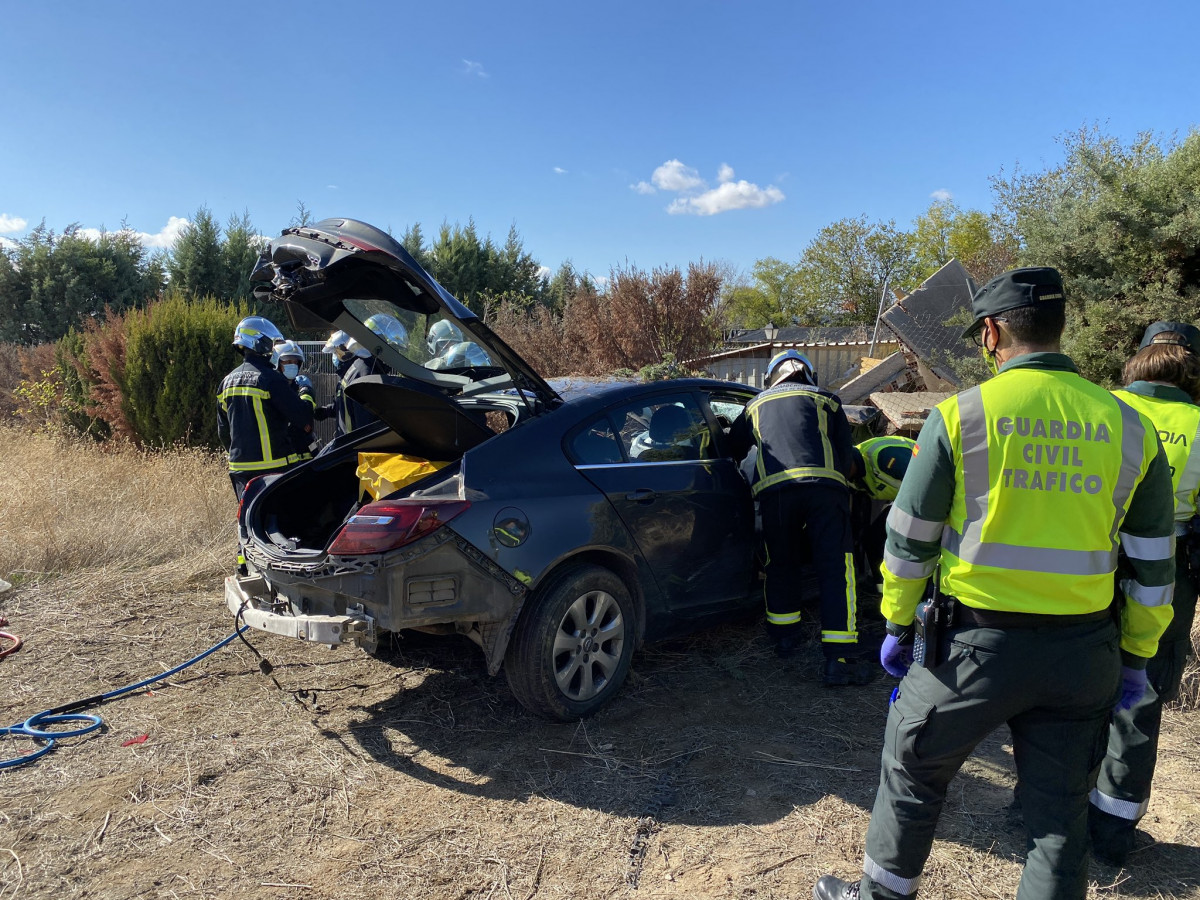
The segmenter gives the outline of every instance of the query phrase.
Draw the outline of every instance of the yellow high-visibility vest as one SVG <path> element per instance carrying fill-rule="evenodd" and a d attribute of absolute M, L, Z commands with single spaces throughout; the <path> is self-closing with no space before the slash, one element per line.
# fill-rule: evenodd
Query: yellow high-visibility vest
<path fill-rule="evenodd" d="M 1186 402 L 1161 398 L 1124 390 L 1118 390 L 1113 393 L 1120 399 L 1145 415 L 1156 428 L 1170 464 L 1175 500 L 1175 519 L 1177 523 L 1186 523 L 1197 514 L 1197 494 L 1200 490 L 1200 450 L 1196 449 L 1200 441 L 1200 407 Z M 1184 530 L 1177 527 L 1177 534 Z"/>
<path fill-rule="evenodd" d="M 1018 367 L 938 404 L 955 456 L 956 483 L 950 516 L 942 533 L 941 588 L 971 606 L 986 609 L 1045 614 L 1082 614 L 1105 609 L 1112 601 L 1120 528 L 1131 495 L 1157 454 L 1158 441 L 1149 421 L 1128 405 L 1074 373 Z M 1133 555 L 1148 559 L 1169 558 L 1173 538 L 1129 538 L 1146 546 Z"/>

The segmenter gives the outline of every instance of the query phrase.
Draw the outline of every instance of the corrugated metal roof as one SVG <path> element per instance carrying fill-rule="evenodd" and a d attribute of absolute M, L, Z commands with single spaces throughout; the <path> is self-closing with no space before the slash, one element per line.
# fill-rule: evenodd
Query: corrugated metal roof
<path fill-rule="evenodd" d="M 975 349 L 961 337 L 964 325 L 946 325 L 947 321 L 969 307 L 971 297 L 976 289 L 975 283 L 967 271 L 956 259 L 952 259 L 914 291 L 882 314 L 882 320 L 936 375 L 956 386 L 962 384 L 948 363 L 956 359 L 970 357 Z"/>

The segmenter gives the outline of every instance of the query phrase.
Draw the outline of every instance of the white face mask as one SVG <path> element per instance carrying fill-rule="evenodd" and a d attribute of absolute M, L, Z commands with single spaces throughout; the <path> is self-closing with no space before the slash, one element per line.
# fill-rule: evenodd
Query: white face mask
<path fill-rule="evenodd" d="M 294 381 L 299 374 L 299 364 L 284 364 L 282 368 L 283 373 L 289 381 Z"/>

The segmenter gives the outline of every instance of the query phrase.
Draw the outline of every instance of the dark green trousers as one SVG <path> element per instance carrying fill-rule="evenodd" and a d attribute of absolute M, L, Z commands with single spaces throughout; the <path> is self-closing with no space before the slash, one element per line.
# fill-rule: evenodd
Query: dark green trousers
<path fill-rule="evenodd" d="M 912 666 L 888 715 L 880 783 L 867 836 L 861 894 L 863 898 L 894 900 L 915 895 L 950 781 L 980 740 L 1006 722 L 1011 729 L 1024 818 L 1029 837 L 1027 860 L 1017 897 L 1021 900 L 1082 900 L 1087 886 L 1087 799 L 1104 752 L 1107 723 L 1118 694 L 1120 663 L 1118 630 L 1111 620 L 1083 624 L 1001 629 L 969 627 L 952 630 L 943 641 L 943 662 L 933 669 Z"/>
<path fill-rule="evenodd" d="M 1197 599 L 1197 588 L 1183 553 L 1177 559 L 1173 603 L 1174 615 L 1159 643 L 1158 651 L 1147 665 L 1148 686 L 1143 698 L 1131 708 L 1115 713 L 1108 737 L 1108 747 L 1091 800 L 1093 806 L 1121 821 L 1108 821 L 1106 831 L 1126 825 L 1130 833 L 1147 808 L 1155 766 L 1163 705 L 1177 698 L 1186 660 L 1191 648 L 1191 632 Z"/>

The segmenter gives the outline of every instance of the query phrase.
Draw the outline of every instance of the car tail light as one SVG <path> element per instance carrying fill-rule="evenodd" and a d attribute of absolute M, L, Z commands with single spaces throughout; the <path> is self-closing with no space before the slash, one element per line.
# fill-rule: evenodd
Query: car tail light
<path fill-rule="evenodd" d="M 256 476 L 248 481 L 244 488 L 238 503 L 236 519 L 240 523 L 242 519 L 242 514 L 245 508 L 251 499 L 258 494 L 265 485 L 263 480 L 263 476 Z"/>
<path fill-rule="evenodd" d="M 342 528 L 328 548 L 328 554 L 343 556 L 385 552 L 412 542 L 436 530 L 471 506 L 468 500 L 424 500 L 410 502 L 400 501 L 381 501 L 364 505 Z"/>

